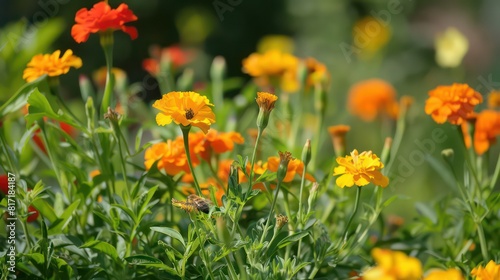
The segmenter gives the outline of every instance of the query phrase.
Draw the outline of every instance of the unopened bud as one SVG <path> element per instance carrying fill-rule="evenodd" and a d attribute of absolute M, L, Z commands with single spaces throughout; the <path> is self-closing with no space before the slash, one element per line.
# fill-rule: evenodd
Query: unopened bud
<path fill-rule="evenodd" d="M 277 178 L 278 182 L 282 182 L 286 176 L 289 162 L 293 159 L 290 152 L 286 151 L 287 152 L 279 152 L 280 161 L 277 173 Z"/>
<path fill-rule="evenodd" d="M 311 140 L 309 139 L 307 139 L 303 149 L 302 154 L 301 160 L 302 160 L 305 166 L 307 166 L 311 159 Z"/>

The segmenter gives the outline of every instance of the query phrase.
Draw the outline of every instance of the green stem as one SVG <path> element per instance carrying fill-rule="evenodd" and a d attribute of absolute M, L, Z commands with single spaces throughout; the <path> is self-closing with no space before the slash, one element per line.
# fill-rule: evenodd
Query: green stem
<path fill-rule="evenodd" d="M 253 182 L 254 168 L 256 155 L 258 147 L 263 130 L 261 127 L 258 127 L 258 131 L 255 144 L 252 155 L 251 162 L 249 178 L 249 184 L 247 188 L 247 191 L 245 192 L 243 201 L 247 201 L 246 200 L 252 188 Z M 247 167 L 242 167 L 245 168 Z"/>
<path fill-rule="evenodd" d="M 352 223 L 353 219 L 357 212 L 358 211 L 361 194 L 361 189 L 363 188 L 358 186 L 357 189 L 355 201 L 354 210 L 349 219 L 346 225 L 346 227 L 342 236 L 343 236 L 343 242 L 345 243 L 347 240 L 349 228 L 350 224 Z"/>
<path fill-rule="evenodd" d="M 107 70 L 105 87 L 103 96 L 101 104 L 101 110 L 100 114 L 102 116 L 107 110 L 111 103 L 112 96 L 114 85 L 114 79 L 112 71 L 113 63 L 113 33 L 107 31 L 102 33 L 100 37 L 100 42 L 104 52 L 105 56 Z"/>
<path fill-rule="evenodd" d="M 492 177 L 490 182 L 489 187 L 492 190 L 494 188 L 497 181 L 499 177 L 500 173 L 500 158 L 499 156 L 496 165 L 495 170 Z"/>
<path fill-rule="evenodd" d="M 2 130 L 0 133 L 0 140 L 3 152 L 4 156 L 5 155 L 9 169 L 8 171 L 10 171 L 14 173 L 19 174 L 18 170 L 16 169 L 14 164 L 13 163 L 13 159 L 11 159 L 11 154 L 8 149 L 8 144 L 4 134 Z M 2 164 L 2 168 L 5 170 L 8 170 L 3 166 Z M 2 127 L 0 127 L 0 128 L 4 128 Z"/>
<path fill-rule="evenodd" d="M 488 261 L 489 260 L 488 251 L 487 245 L 485 237 L 484 230 L 480 221 L 476 221 L 478 235 L 479 237 L 480 245 L 483 258 L 484 261 Z"/>
<path fill-rule="evenodd" d="M 25 237 L 27 246 L 26 245 L 27 251 L 25 252 L 30 252 L 32 246 L 31 244 L 31 240 L 29 236 L 30 236 L 28 230 L 27 224 L 25 219 L 22 219 L 21 221 L 21 225 L 24 232 L 25 233 Z"/>
<path fill-rule="evenodd" d="M 199 196 L 203 196 L 198 182 L 196 177 L 192 163 L 191 158 L 189 147 L 189 133 L 191 126 L 186 126 L 180 125 L 183 136 L 183 139 L 185 151 L 188 163 L 189 168 L 193 177 L 194 182 L 196 191 Z"/>
<path fill-rule="evenodd" d="M 271 206 L 266 223 L 264 227 L 263 233 L 260 240 L 260 243 L 263 243 L 264 239 L 267 234 L 269 227 L 270 221 L 277 201 L 281 183 L 282 182 L 278 181 L 276 189 L 276 192 L 273 200 Z"/>
<path fill-rule="evenodd" d="M 240 279 L 237 274 L 228 255 L 226 255 L 225 258 L 227 265 L 229 273 L 231 279 Z"/>

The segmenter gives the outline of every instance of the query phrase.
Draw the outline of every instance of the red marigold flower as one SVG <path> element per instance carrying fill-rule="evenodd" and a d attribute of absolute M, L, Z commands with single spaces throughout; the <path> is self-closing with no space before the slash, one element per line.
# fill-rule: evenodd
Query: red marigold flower
<path fill-rule="evenodd" d="M 0 176 L 0 191 L 6 195 L 8 194 L 9 187 L 8 186 L 8 176 L 4 174 L 3 174 L 1 175 Z"/>
<path fill-rule="evenodd" d="M 89 11 L 86 7 L 81 9 L 76 13 L 75 20 L 76 24 L 71 28 L 71 34 L 77 43 L 86 42 L 90 34 L 110 30 L 114 31 L 117 30 L 121 30 L 128 34 L 132 39 L 136 39 L 138 35 L 136 27 L 126 26 L 125 23 L 136 21 L 137 17 L 128 7 L 128 5 L 122 3 L 116 9 L 112 9 L 105 1 L 96 3 Z"/>
<path fill-rule="evenodd" d="M 39 215 L 39 212 L 34 206 L 30 205 L 28 208 L 28 213 L 27 222 L 35 222 Z"/>
<path fill-rule="evenodd" d="M 465 120 L 473 114 L 474 107 L 483 101 L 482 95 L 466 84 L 461 84 L 455 83 L 450 86 L 440 86 L 428 92 L 430 97 L 426 100 L 425 109 L 425 113 L 432 116 L 433 119 L 438 123 L 443 123 L 447 121 L 453 124 L 458 125 L 462 124 Z"/>

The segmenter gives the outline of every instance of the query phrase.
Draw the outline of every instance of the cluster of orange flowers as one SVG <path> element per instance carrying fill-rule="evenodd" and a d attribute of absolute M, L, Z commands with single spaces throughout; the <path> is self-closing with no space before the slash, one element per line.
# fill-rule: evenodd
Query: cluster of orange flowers
<path fill-rule="evenodd" d="M 438 269 L 430 269 L 424 277 L 421 262 L 417 258 L 408 256 L 402 252 L 385 249 L 376 248 L 372 250 L 372 255 L 378 265 L 364 272 L 362 278 L 357 279 L 370 280 L 390 279 L 397 280 L 419 280 L 423 278 L 425 280 L 440 280 L 444 279 L 449 280 L 464 280 L 464 276 L 460 270 L 456 268 L 450 268 L 446 270 Z M 500 264 L 496 264 L 494 261 L 490 261 L 484 268 L 481 264 L 471 271 L 471 276 L 475 276 L 474 280 L 487 280 L 500 279 Z"/>
<path fill-rule="evenodd" d="M 483 102 L 483 96 L 466 84 L 455 84 L 448 86 L 440 86 L 430 91 L 425 107 L 425 112 L 430 115 L 438 123 L 448 122 L 455 125 L 461 125 L 465 144 L 467 148 L 474 146 L 474 150 L 478 155 L 482 155 L 489 150 L 490 146 L 496 142 L 496 138 L 500 133 L 500 112 L 495 110 L 498 97 L 498 93 L 491 92 L 488 104 L 491 108 L 478 113 L 474 113 L 475 106 Z M 472 135 L 469 131 L 473 131 Z"/>
<path fill-rule="evenodd" d="M 292 93 L 297 91 L 300 85 L 299 68 L 301 60 L 293 55 L 272 49 L 261 54 L 259 53 L 253 53 L 243 60 L 243 71 L 256 79 L 255 81 L 260 87 L 272 90 L 280 89 L 285 92 Z M 328 80 L 329 75 L 325 65 L 312 58 L 308 58 L 303 62 L 307 71 L 306 86 L 321 83 Z"/>

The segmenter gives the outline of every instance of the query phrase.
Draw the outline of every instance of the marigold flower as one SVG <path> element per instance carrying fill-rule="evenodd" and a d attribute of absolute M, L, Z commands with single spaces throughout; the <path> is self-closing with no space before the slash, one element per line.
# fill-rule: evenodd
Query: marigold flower
<path fill-rule="evenodd" d="M 464 278 L 460 270 L 459 270 L 455 268 L 451 268 L 447 270 L 435 269 L 429 272 L 424 278 L 424 280 L 444 280 L 442 279 L 451 280 L 464 280 Z"/>
<path fill-rule="evenodd" d="M 500 279 L 500 264 L 496 264 L 493 260 L 490 260 L 486 266 L 484 267 L 481 265 L 478 266 L 471 271 L 471 276 L 475 276 L 475 280 L 489 280 Z"/>
<path fill-rule="evenodd" d="M 214 178 L 209 177 L 205 182 L 200 184 L 200 186 L 202 193 L 204 197 L 210 197 L 210 188 L 212 185 L 215 189 L 215 195 L 216 201 L 218 206 L 222 206 L 222 197 L 225 193 L 224 186 L 221 186 L 218 181 Z M 196 190 L 194 188 L 185 186 L 181 189 L 182 193 L 188 196 L 188 195 L 192 194 L 196 194 Z"/>
<path fill-rule="evenodd" d="M 89 173 L 90 178 L 93 178 L 101 174 L 101 171 L 98 169 L 94 169 L 96 170 L 93 170 L 90 172 Z"/>
<path fill-rule="evenodd" d="M 460 65 L 469 48 L 469 43 L 466 37 L 458 30 L 456 28 L 450 27 L 442 33 L 437 35 L 435 39 L 436 61 L 439 66 L 444 67 L 448 67 L 452 68 Z"/>
<path fill-rule="evenodd" d="M 395 251 L 384 249 L 374 248 L 371 253 L 377 264 L 377 266 L 366 271 L 363 275 L 363 280 L 378 280 L 382 279 L 401 280 L 420 280 L 422 276 L 422 266 L 420 261 L 416 258 L 408 256 L 402 252 Z"/>
<path fill-rule="evenodd" d="M 379 171 L 385 166 L 380 160 L 377 155 L 373 154 L 372 151 L 364 151 L 360 155 L 356 149 L 351 152 L 350 155 L 343 157 L 338 157 L 336 160 L 340 166 L 334 168 L 334 176 L 342 175 L 336 179 L 336 184 L 343 189 L 345 186 L 350 187 L 354 185 L 360 186 L 364 186 L 370 183 L 383 187 L 387 186 L 389 182 L 388 177 L 385 176 Z"/>
<path fill-rule="evenodd" d="M 395 119 L 398 117 L 398 103 L 396 99 L 396 92 L 392 85 L 385 81 L 380 79 L 371 79 L 369 80 L 361 81 L 351 87 L 348 96 L 348 107 L 350 112 L 355 115 L 366 121 L 372 121 L 379 115 L 383 114 Z"/>
<path fill-rule="evenodd" d="M 66 50 L 62 57 L 59 57 L 61 53 L 61 50 L 57 50 L 51 54 L 41 54 L 35 55 L 27 65 L 27 67 L 23 73 L 23 78 L 28 82 L 35 80 L 45 74 L 51 77 L 59 76 L 68 73 L 71 66 L 77 69 L 82 66 L 82 60 L 78 57 L 73 54 L 72 50 Z"/>
<path fill-rule="evenodd" d="M 161 71 L 161 65 L 162 61 L 168 61 L 172 64 L 174 68 L 180 67 L 186 64 L 192 60 L 194 56 L 194 52 L 184 50 L 178 45 L 173 45 L 165 48 L 161 48 L 157 45 L 150 47 L 150 52 L 151 58 L 144 59 L 142 63 L 142 68 L 153 76 L 157 76 Z"/>
<path fill-rule="evenodd" d="M 489 93 L 488 98 L 488 108 L 493 109 L 500 108 L 500 91 L 493 91 Z"/>
<path fill-rule="evenodd" d="M 500 112 L 495 111 L 491 110 L 485 110 L 480 113 L 477 116 L 474 133 L 474 146 L 475 152 L 479 155 L 483 154 L 489 150 L 490 146 L 496 142 L 496 138 L 500 133 Z"/>
<path fill-rule="evenodd" d="M 310 57 L 305 60 L 305 64 L 307 69 L 307 72 L 306 85 L 309 86 L 320 83 L 327 80 L 329 78 L 329 74 L 327 69 L 325 65 L 317 61 L 316 59 Z"/>
<path fill-rule="evenodd" d="M 97 2 L 89 11 L 86 7 L 81 9 L 76 13 L 75 20 L 76 24 L 74 24 L 71 30 L 71 34 L 75 41 L 78 43 L 86 42 L 91 32 L 92 33 L 103 32 L 109 30 L 115 31 L 116 30 L 121 30 L 128 34 L 132 39 L 136 39 L 138 35 L 137 29 L 135 27 L 127 26 L 124 24 L 137 20 L 137 16 L 129 9 L 127 4 L 121 3 L 116 9 L 112 9 L 105 1 Z"/>
<path fill-rule="evenodd" d="M 291 158 L 288 162 L 288 167 L 286 171 L 286 175 L 284 177 L 283 182 L 291 182 L 294 178 L 296 174 L 302 176 L 304 168 L 304 163 L 299 159 Z M 268 170 L 274 172 L 278 172 L 280 164 L 280 157 L 273 156 L 268 158 L 267 162 L 263 166 L 263 170 Z M 305 178 L 311 182 L 316 182 L 315 178 L 311 174 L 307 173 Z M 262 174 L 263 172 L 259 173 Z"/>
<path fill-rule="evenodd" d="M 357 21 L 354 25 L 352 34 L 353 38 L 354 46 L 360 50 L 360 54 L 361 58 L 370 58 L 386 45 L 389 40 L 391 36 L 391 31 L 387 25 L 383 23 L 379 20 L 371 16 L 367 16 Z"/>
<path fill-rule="evenodd" d="M 276 101 L 277 101 L 278 97 L 275 95 L 270 93 L 264 92 L 258 92 L 257 95 L 256 101 L 259 107 L 259 113 L 257 119 L 257 126 L 263 129 L 268 125 L 269 118 L 270 114 L 274 107 Z"/>
<path fill-rule="evenodd" d="M 483 101 L 481 94 L 477 92 L 466 84 L 461 84 L 455 83 L 450 86 L 440 86 L 428 92 L 430 97 L 426 100 L 425 109 L 426 114 L 431 115 L 434 120 L 438 123 L 444 123 L 446 120 L 452 124 L 459 125 L 473 113 L 474 106 L 477 105 Z"/>
<path fill-rule="evenodd" d="M 190 125 L 198 127 L 206 134 L 210 128 L 211 124 L 215 123 L 215 115 L 210 107 L 213 106 L 206 97 L 194 92 L 172 92 L 163 95 L 162 98 L 154 102 L 153 107 L 161 111 L 161 112 L 157 114 L 156 119 L 157 124 L 163 126 L 169 124 L 173 121 L 177 124 L 185 126 L 190 126 Z"/>
<path fill-rule="evenodd" d="M 328 131 L 331 137 L 333 147 L 336 155 L 339 156 L 345 154 L 346 144 L 345 137 L 347 133 L 350 129 L 350 126 L 346 125 L 336 125 L 334 126 L 330 126 L 328 127 Z"/>
<path fill-rule="evenodd" d="M 145 163 L 144 163 L 146 170 L 149 170 L 154 163 L 157 162 L 157 168 L 160 170 L 164 170 L 167 174 L 172 176 L 176 175 L 181 172 L 190 172 L 185 151 L 183 146 L 182 139 L 179 141 L 177 140 L 173 141 L 169 139 L 165 142 L 156 143 L 149 148 L 145 152 Z"/>
<path fill-rule="evenodd" d="M 243 60 L 243 71 L 253 77 L 257 78 L 256 82 L 260 86 L 265 87 L 270 85 L 282 87 L 285 91 L 290 92 L 297 90 L 298 86 L 297 76 L 298 62 L 298 58 L 292 55 L 276 50 L 270 50 L 263 54 L 253 53 L 250 56 Z"/>
<path fill-rule="evenodd" d="M 240 133 L 234 132 L 219 132 L 212 129 L 206 135 L 206 140 L 212 150 L 217 154 L 221 154 L 228 151 L 232 151 L 234 148 L 234 144 L 244 144 L 244 139 Z"/>

